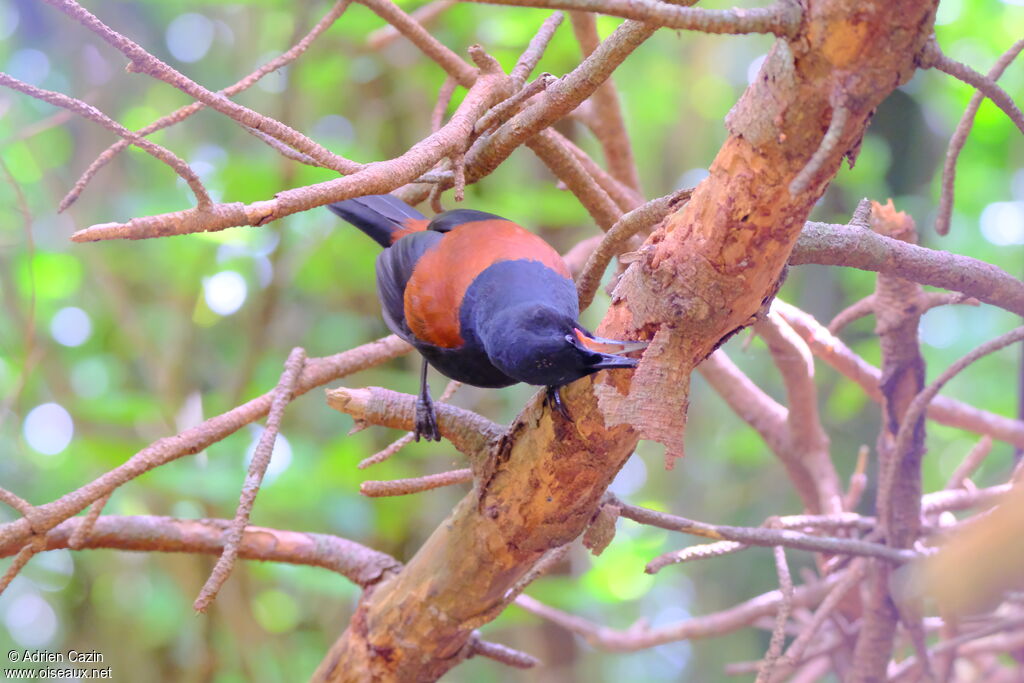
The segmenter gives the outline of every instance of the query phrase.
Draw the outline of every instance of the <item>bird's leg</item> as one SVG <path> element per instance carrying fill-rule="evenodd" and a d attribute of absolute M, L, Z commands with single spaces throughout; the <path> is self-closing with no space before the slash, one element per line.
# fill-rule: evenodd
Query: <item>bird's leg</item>
<path fill-rule="evenodd" d="M 416 403 L 414 437 L 417 442 L 422 437 L 430 441 L 440 441 L 441 439 L 437 424 L 436 412 L 431 397 L 427 377 L 428 363 L 424 358 L 422 362 L 420 392 Z"/>
<path fill-rule="evenodd" d="M 560 387 L 548 386 L 546 392 L 545 401 L 551 408 L 569 422 L 574 422 L 567 409 L 562 401 L 560 394 Z"/>

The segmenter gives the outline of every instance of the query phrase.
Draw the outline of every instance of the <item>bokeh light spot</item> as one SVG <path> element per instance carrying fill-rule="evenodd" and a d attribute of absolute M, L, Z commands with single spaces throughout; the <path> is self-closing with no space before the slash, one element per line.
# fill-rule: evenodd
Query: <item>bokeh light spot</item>
<path fill-rule="evenodd" d="M 233 314 L 243 305 L 247 296 L 247 285 L 243 277 L 235 271 L 225 270 L 203 280 L 203 284 L 205 301 L 211 310 L 219 315 L 226 316 Z"/>
<path fill-rule="evenodd" d="M 998 246 L 1005 246 L 1019 244 L 1024 244 L 1024 202 L 995 202 L 988 205 L 982 211 L 980 221 L 982 233 L 986 240 Z"/>
<path fill-rule="evenodd" d="M 195 13 L 186 13 L 180 15 L 170 22 L 166 31 L 165 39 L 169 50 L 174 57 L 180 61 L 190 63 L 200 60 L 207 54 L 213 42 L 215 27 L 212 21 L 203 15 Z"/>
<path fill-rule="evenodd" d="M 13 77 L 33 85 L 40 85 L 50 72 L 50 61 L 46 54 L 38 50 L 30 48 L 24 48 L 13 53 L 7 62 L 5 70 Z"/>
<path fill-rule="evenodd" d="M 73 347 L 79 346 L 86 342 L 91 335 L 92 329 L 90 317 L 85 311 L 77 307 L 68 307 L 60 309 L 53 317 L 50 326 L 50 333 L 56 341 L 64 346 Z"/>
<path fill-rule="evenodd" d="M 71 415 L 60 405 L 52 402 L 39 405 L 32 409 L 25 418 L 23 425 L 23 434 L 29 446 L 34 450 L 45 455 L 55 455 L 65 450 L 70 443 L 74 432 L 74 427 Z"/>
<path fill-rule="evenodd" d="M 34 593 L 27 593 L 19 596 L 10 602 L 4 614 L 4 621 L 10 634 L 21 647 L 41 647 L 50 643 L 57 633 L 58 621 L 56 613 L 46 600 Z"/>

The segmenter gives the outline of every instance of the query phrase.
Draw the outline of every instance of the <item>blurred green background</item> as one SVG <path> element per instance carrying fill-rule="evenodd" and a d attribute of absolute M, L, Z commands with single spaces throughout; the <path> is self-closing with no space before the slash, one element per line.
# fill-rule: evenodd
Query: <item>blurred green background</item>
<path fill-rule="evenodd" d="M 0 485 L 40 505 L 86 483 L 147 445 L 272 388 L 290 347 L 302 345 L 312 357 L 335 353 L 386 334 L 373 289 L 374 244 L 320 209 L 262 227 L 150 241 L 72 245 L 69 234 L 88 225 L 186 208 L 192 195 L 167 167 L 133 148 L 103 169 L 68 213 L 56 214 L 59 200 L 113 136 L 98 126 L 11 91 L 0 91 L 0 157 L 13 181 L 0 181 Z M 326 570 L 241 562 L 208 615 L 195 617 L 190 606 L 213 564 L 213 558 L 99 550 L 38 555 L 0 598 L 0 648 L 99 649 L 117 680 L 288 681 L 306 679 L 348 620 L 359 590 Z M 816 211 L 815 219 L 844 223 L 860 198 L 887 199 L 916 218 L 924 244 L 984 259 L 1018 275 L 1024 265 L 1024 140 L 992 104 L 983 104 L 960 164 L 952 233 L 940 239 L 931 231 L 945 146 L 972 92 L 967 86 L 932 71 L 920 74 L 881 105 L 854 170 L 843 170 Z M 422 475 L 464 465 L 449 444 L 414 444 L 384 464 L 359 472 L 356 463 L 400 435 L 378 427 L 348 437 L 351 420 L 327 408 L 318 390 L 289 407 L 270 471 L 251 518 L 255 525 L 339 534 L 407 560 L 465 490 L 463 486 L 392 499 L 365 499 L 358 494 L 359 481 Z M 286 122 L 337 152 L 362 163 L 393 157 L 424 136 L 443 73 L 403 39 L 376 53 L 364 41 L 383 21 L 355 5 L 299 60 L 236 99 Z M 726 37 L 661 30 L 615 73 L 647 197 L 699 182 L 725 135 L 723 120 L 772 42 L 766 36 Z M 530 587 L 530 595 L 619 629 L 643 618 L 655 626 L 722 609 L 776 586 L 771 553 L 762 549 L 643 574 L 648 559 L 695 540 L 621 521 L 615 542 L 599 559 L 577 550 L 561 572 Z M 660 447 L 643 442 L 612 487 L 626 500 L 709 521 L 750 525 L 801 509 L 780 466 L 762 443 L 698 377 L 694 383 L 684 461 L 663 473 Z M 96 15 L 210 89 L 223 88 L 288 47 L 329 9 L 325 2 L 95 2 L 87 5 Z M 53 8 L 28 0 L 0 0 L 0 68 L 24 81 L 82 98 L 133 130 L 190 101 L 172 87 L 124 70 L 125 58 Z M 673 644 L 634 654 L 607 655 L 514 607 L 482 630 L 487 638 L 524 649 L 546 661 L 543 669 L 526 674 L 477 658 L 448 674 L 451 681 L 722 680 L 724 663 L 761 657 L 769 634 L 750 628 L 716 640 Z M 333 175 L 289 162 L 218 114 L 205 112 L 152 138 L 188 161 L 218 200 L 249 202 Z M 258 428 L 254 425 L 196 455 L 160 468 L 115 492 L 107 513 L 231 517 Z M 490 177 L 467 189 L 465 205 L 502 214 L 533 228 L 562 250 L 597 232 L 585 212 L 524 147 Z M 938 39 L 948 53 L 984 72 L 1024 30 L 1024 2 L 943 0 L 939 13 Z M 433 34 L 457 52 L 478 41 L 509 69 L 548 11 L 459 4 L 432 25 Z M 819 363 L 821 402 L 836 464 L 846 478 L 861 444 L 875 444 L 879 412 L 857 387 Z M 931 310 L 920 330 L 930 378 L 972 347 L 1020 322 L 999 310 L 959 306 Z M 826 321 L 874 288 L 872 273 L 802 266 L 791 271 L 782 295 Z M 985 359 L 952 383 L 946 393 L 1004 415 L 1016 414 L 1017 350 L 1009 349 Z M 930 424 L 925 490 L 939 488 L 977 437 Z M 533 391 L 523 386 L 497 391 L 462 389 L 455 400 L 496 420 L 509 421 Z M 743 348 L 746 333 L 726 346 L 732 357 L 776 399 L 784 396 L 763 343 Z M 417 362 L 410 357 L 344 381 L 415 392 Z M 560 76 L 578 64 L 579 49 L 566 22 L 539 67 Z M 871 318 L 850 327 L 843 336 L 866 359 L 879 362 Z M 1013 453 L 999 443 L 977 480 L 989 484 L 1005 479 Z M 1019 103 L 1024 92 L 1024 63 L 1011 66 L 1001 83 Z M 587 131 L 568 124 L 563 131 L 600 158 Z M 605 296 L 586 315 L 595 324 L 608 304 Z M 789 552 L 794 569 L 809 565 L 808 554 Z M 30 217 L 20 211 L 15 186 L 25 195 Z M 601 18 L 602 36 L 619 21 Z M 0 505 L 0 522 L 15 518 Z"/>

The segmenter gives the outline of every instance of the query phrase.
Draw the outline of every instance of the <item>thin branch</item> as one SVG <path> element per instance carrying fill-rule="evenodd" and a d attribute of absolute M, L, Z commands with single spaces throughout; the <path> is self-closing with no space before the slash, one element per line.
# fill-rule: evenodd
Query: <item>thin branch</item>
<path fill-rule="evenodd" d="M 80 488 L 65 495 L 55 501 L 33 508 L 31 520 L 24 518 L 0 525 L 0 547 L 25 542 L 34 533 L 43 533 L 72 516 L 125 483 L 155 468 L 184 456 L 196 453 L 268 414 L 274 392 L 269 392 L 176 435 L 157 440 L 131 457 L 127 461 Z M 393 335 L 336 355 L 308 360 L 294 391 L 295 398 L 314 388 L 361 370 L 376 366 L 412 350 L 407 343 Z"/>
<path fill-rule="evenodd" d="M 683 563 L 691 561 L 733 554 L 749 548 L 747 544 L 734 541 L 718 541 L 713 543 L 697 544 L 663 554 L 648 562 L 645 567 L 645 573 L 653 574 L 670 565 Z"/>
<path fill-rule="evenodd" d="M 814 359 L 808 346 L 776 310 L 770 310 L 767 315 L 756 322 L 754 328 L 767 344 L 773 360 L 783 378 L 789 411 L 787 417 L 790 445 L 795 452 L 794 456 L 807 471 L 814 486 L 810 492 L 798 489 L 806 506 L 813 512 L 836 513 L 843 511 L 839 480 L 829 453 L 829 440 L 822 425 L 817 405 L 818 397 L 814 379 Z"/>
<path fill-rule="evenodd" d="M 977 113 L 986 95 L 979 91 L 974 93 L 956 128 L 948 146 L 943 171 L 938 213 L 935 224 L 936 232 L 941 235 L 948 234 L 953 210 L 955 178 L 958 159 L 970 133 Z M 1024 48 L 1024 39 L 1015 42 L 996 62 L 987 74 L 987 78 L 994 82 L 999 79 L 1005 70 Z"/>
<path fill-rule="evenodd" d="M 556 31 L 564 19 L 564 12 L 555 12 L 546 19 L 519 58 L 510 75 L 514 89 L 520 89 L 536 67 L 546 50 Z"/>
<path fill-rule="evenodd" d="M 722 10 L 696 9 L 647 0 L 469 0 L 483 3 L 527 7 L 538 7 L 600 13 L 645 22 L 653 26 L 722 34 L 769 33 L 784 37 L 792 34 L 801 22 L 802 12 L 798 3 L 782 0 L 766 8 Z"/>
<path fill-rule="evenodd" d="M 644 197 L 637 191 L 629 187 L 614 177 L 603 168 L 584 151 L 572 141 L 558 133 L 564 140 L 563 144 L 573 152 L 587 171 L 612 198 L 624 213 L 635 209 L 645 203 Z"/>
<path fill-rule="evenodd" d="M 294 129 L 276 120 L 249 109 L 205 88 L 157 58 L 136 43 L 112 29 L 87 10 L 73 0 L 43 0 L 47 3 L 80 23 L 130 59 L 129 70 L 146 74 L 171 85 L 244 126 L 259 129 L 311 157 L 325 167 L 337 170 L 341 173 L 353 173 L 360 169 L 360 165 L 333 153 Z"/>
<path fill-rule="evenodd" d="M 414 18 L 407 14 L 390 0 L 357 0 L 362 4 L 381 17 L 412 42 L 427 56 L 434 61 L 461 85 L 466 88 L 471 87 L 477 78 L 476 70 L 450 49 L 441 43 Z"/>
<path fill-rule="evenodd" d="M 329 11 L 307 34 L 285 53 L 270 61 L 234 84 L 218 92 L 220 96 L 231 97 L 247 89 L 256 83 L 264 76 L 287 65 L 303 54 L 314 40 L 335 22 L 350 4 L 351 0 L 339 0 Z M 122 140 L 110 146 L 94 160 L 59 204 L 58 212 L 63 212 L 75 202 L 94 175 L 129 145 L 127 141 Z M 182 121 L 206 107 L 203 102 L 193 102 L 135 132 L 141 137 L 146 136 Z"/>
<path fill-rule="evenodd" d="M 364 469 L 384 461 L 396 454 L 403 448 L 415 440 L 415 432 L 410 431 L 390 444 L 384 449 L 362 460 L 357 466 L 358 469 Z M 451 379 L 440 396 L 437 400 L 437 403 L 444 403 L 448 401 L 462 385 L 462 383 Z"/>
<path fill-rule="evenodd" d="M 335 572 L 364 587 L 374 584 L 386 575 L 401 569 L 401 564 L 392 557 L 355 542 L 332 535 L 248 526 L 244 531 L 237 555 L 243 559 L 280 562 L 321 567 Z M 233 521 L 222 519 L 180 519 L 156 516 L 128 516 L 106 515 L 99 519 L 82 547 L 158 552 L 193 553 L 219 555 L 223 552 L 226 534 Z M 40 539 L 45 539 L 44 551 L 67 548 L 78 527 L 84 522 L 84 518 L 76 517 L 62 522 Z M 0 540 L 0 558 L 17 553 L 17 544 Z"/>
<path fill-rule="evenodd" d="M 838 338 L 833 336 L 811 316 L 796 308 L 777 299 L 774 304 L 786 319 L 807 342 L 813 352 L 841 373 L 856 382 L 872 400 L 881 401 L 881 393 L 879 386 L 881 372 L 858 356 Z M 988 434 L 995 438 L 1016 445 L 1024 446 L 1024 422 L 997 415 L 944 396 L 937 396 L 927 409 L 929 418 L 940 423 L 981 434 Z"/>
<path fill-rule="evenodd" d="M 975 361 L 998 350 L 1024 339 L 1024 326 L 1017 328 L 981 345 L 952 364 L 934 381 L 926 387 L 911 402 L 898 432 L 894 449 L 898 458 L 906 457 L 913 437 L 913 425 L 924 413 L 928 405 L 946 383 Z"/>
<path fill-rule="evenodd" d="M 0 576 L 0 596 L 4 593 L 14 579 L 26 565 L 31 558 L 43 549 L 43 537 L 37 536 L 31 540 L 19 549 L 12 562 L 2 576 Z"/>
<path fill-rule="evenodd" d="M 772 673 L 781 654 L 785 641 L 785 629 L 792 610 L 792 604 L 794 589 L 789 567 L 786 559 L 784 547 L 776 546 L 773 551 L 782 599 L 776 618 L 770 641 L 769 648 L 759 668 L 755 683 L 766 683 L 771 679 Z"/>
<path fill-rule="evenodd" d="M 91 505 L 89 511 L 83 519 L 81 523 L 77 526 L 74 533 L 68 542 L 69 548 L 77 550 L 82 548 L 93 529 L 103 510 L 111 497 L 112 493 L 108 493 L 97 500 Z"/>
<path fill-rule="evenodd" d="M 631 237 L 646 228 L 656 225 L 690 196 L 692 190 L 680 190 L 649 202 L 623 215 L 610 227 L 601 243 L 588 259 L 581 273 L 576 279 L 580 311 L 590 307 L 605 270 L 612 258 L 620 254 Z"/>
<path fill-rule="evenodd" d="M 888 273 L 922 284 L 962 292 L 981 301 L 1024 316 L 1024 282 L 989 263 L 968 257 L 918 246 L 876 234 L 870 230 L 849 226 L 807 222 L 790 258 L 790 265 L 814 264 L 852 267 L 864 270 Z"/>
<path fill-rule="evenodd" d="M 254 452 L 242 490 L 232 525 L 225 535 L 224 549 L 209 577 L 193 604 L 195 610 L 205 612 L 231 573 L 245 529 L 248 525 L 254 503 L 270 461 L 285 409 L 292 400 L 296 384 L 306 360 L 305 349 L 297 347 L 290 352 L 278 384 L 274 391 L 266 423 Z"/>
<path fill-rule="evenodd" d="M 454 77 L 448 76 L 443 83 L 440 89 L 430 120 L 430 128 L 432 133 L 437 133 L 442 127 L 444 120 L 444 116 L 451 101 L 455 89 L 458 84 Z"/>
<path fill-rule="evenodd" d="M 472 641 L 469 657 L 482 656 L 515 668 L 528 669 L 541 665 L 540 660 L 528 654 L 497 643 L 484 641 L 477 638 Z"/>
<path fill-rule="evenodd" d="M 637 625 L 623 631 L 606 627 L 546 605 L 526 595 L 518 596 L 515 604 L 570 631 L 579 635 L 592 645 L 611 652 L 632 652 L 676 641 L 720 636 L 746 627 L 761 618 L 775 614 L 783 601 L 781 591 L 776 590 L 761 595 L 722 611 L 655 628 Z M 828 577 L 817 583 L 798 587 L 794 590 L 792 604 L 794 608 L 817 604 L 844 574 L 840 573 Z"/>
<path fill-rule="evenodd" d="M 609 78 L 590 96 L 594 107 L 593 130 L 604 151 L 605 160 L 612 176 L 633 190 L 639 192 L 640 186 L 638 171 L 622 112 L 619 96 L 613 79 Z M 570 17 L 575 36 L 581 47 L 584 58 L 593 53 L 600 43 L 594 13 L 573 11 Z"/>
<path fill-rule="evenodd" d="M 870 448 L 866 445 L 862 444 L 858 451 L 857 458 L 854 469 L 851 473 L 847 490 L 843 500 L 843 509 L 849 511 L 855 511 L 861 501 L 864 492 L 867 486 L 867 476 L 866 472 Z"/>
<path fill-rule="evenodd" d="M 603 231 L 608 231 L 620 217 L 621 213 L 617 205 L 604 190 L 586 171 L 575 155 L 559 141 L 553 131 L 545 130 L 527 140 L 526 144 L 544 163 L 554 175 L 562 181 L 576 197 Z"/>
<path fill-rule="evenodd" d="M 435 0 L 419 7 L 411 13 L 410 17 L 422 26 L 427 26 L 456 4 L 456 0 Z M 366 40 L 366 46 L 373 50 L 382 50 L 403 35 L 398 29 L 390 24 L 370 33 Z"/>
<path fill-rule="evenodd" d="M 33 509 L 33 507 L 29 502 L 12 492 L 0 487 L 0 502 L 4 503 L 14 509 L 25 517 L 28 517 Z"/>
<path fill-rule="evenodd" d="M 944 487 L 946 489 L 958 489 L 963 487 L 964 483 L 981 464 L 991 451 L 992 447 L 992 438 L 986 434 L 972 447 L 963 460 L 956 468 Z"/>
<path fill-rule="evenodd" d="M 531 82 L 507 99 L 498 104 L 477 121 L 474 127 L 474 133 L 482 134 L 502 124 L 518 112 L 520 107 L 530 98 L 544 90 L 557 80 L 554 76 L 548 73 L 542 73 L 538 78 Z"/>
<path fill-rule="evenodd" d="M 837 103 L 834 107 L 829 125 L 817 149 L 804 167 L 790 183 L 789 191 L 792 196 L 800 194 L 808 189 L 814 177 L 834 154 L 840 142 L 850 117 L 850 109 L 841 103 Z"/>
<path fill-rule="evenodd" d="M 838 335 L 845 327 L 859 319 L 873 314 L 874 310 L 874 294 L 870 294 L 845 308 L 832 319 L 828 326 L 828 331 L 834 335 Z"/>
<path fill-rule="evenodd" d="M 469 53 L 482 64 L 481 75 L 450 119 L 440 131 L 420 141 L 400 156 L 390 160 L 367 165 L 353 175 L 276 193 L 272 199 L 248 204 L 217 204 L 202 212 L 193 210 L 136 218 L 126 223 L 110 223 L 91 226 L 72 235 L 72 240 L 81 242 L 108 239 L 136 239 L 221 230 L 242 225 L 261 225 L 279 218 L 335 201 L 363 195 L 388 192 L 414 180 L 434 167 L 436 163 L 461 147 L 468 138 L 476 121 L 492 106 L 508 95 L 508 80 L 498 64 L 477 46 L 472 46 Z"/>
<path fill-rule="evenodd" d="M 381 481 L 365 481 L 360 484 L 360 493 L 369 497 L 381 497 L 407 495 L 442 487 L 471 482 L 473 478 L 473 469 L 466 468 L 413 478 Z"/>
<path fill-rule="evenodd" d="M 200 210 L 210 206 L 212 201 L 197 174 L 189 167 L 187 163 L 168 149 L 144 139 L 111 119 L 98 109 L 77 99 L 57 92 L 41 89 L 23 82 L 5 73 L 0 72 L 0 84 L 38 99 L 73 112 L 85 118 L 100 124 L 169 166 L 186 182 L 196 198 Z"/>
<path fill-rule="evenodd" d="M 1020 130 L 1024 134 L 1024 115 L 1007 93 L 991 78 L 976 71 L 970 67 L 945 55 L 933 38 L 926 46 L 922 59 L 922 66 L 928 68 L 934 68 L 962 81 L 974 87 L 1001 109 Z"/>
<path fill-rule="evenodd" d="M 817 552 L 875 557 L 899 564 L 921 557 L 916 552 L 888 547 L 880 544 L 851 539 L 819 537 L 791 530 L 754 527 L 737 527 L 705 523 L 615 501 L 621 508 L 621 515 L 642 524 L 717 540 L 730 540 L 756 546 L 769 547 L 780 546 Z"/>

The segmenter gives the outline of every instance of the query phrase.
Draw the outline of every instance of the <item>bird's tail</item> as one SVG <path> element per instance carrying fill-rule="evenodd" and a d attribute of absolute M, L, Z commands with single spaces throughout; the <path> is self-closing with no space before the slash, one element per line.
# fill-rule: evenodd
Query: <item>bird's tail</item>
<path fill-rule="evenodd" d="M 425 216 L 395 196 L 385 194 L 365 196 L 346 200 L 327 205 L 332 212 L 361 230 L 383 247 L 389 247 L 404 235 L 425 229 L 429 221 Z"/>

